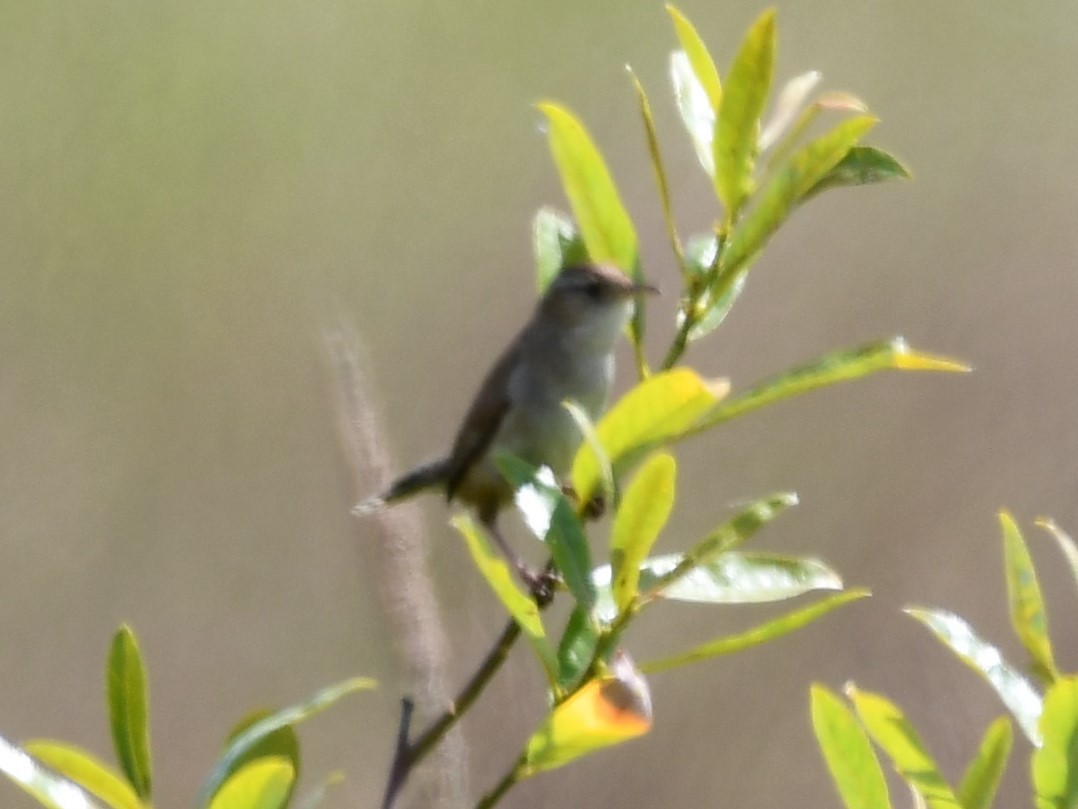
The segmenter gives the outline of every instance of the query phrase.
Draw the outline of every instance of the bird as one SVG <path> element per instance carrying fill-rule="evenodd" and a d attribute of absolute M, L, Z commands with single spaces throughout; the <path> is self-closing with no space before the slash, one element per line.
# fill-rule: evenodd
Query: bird
<path fill-rule="evenodd" d="M 594 422 L 606 408 L 615 370 L 615 347 L 641 295 L 658 292 L 649 284 L 635 282 L 614 265 L 588 262 L 568 265 L 560 270 L 538 302 L 533 314 L 487 373 L 464 416 L 448 454 L 422 464 L 393 481 L 385 491 L 360 503 L 353 511 L 365 514 L 427 490 L 442 490 L 448 502 L 456 501 L 470 507 L 535 595 L 541 588 L 542 575 L 530 570 L 519 555 L 513 552 L 496 525 L 499 512 L 513 501 L 514 490 L 494 461 L 499 453 L 509 453 L 536 467 L 548 466 L 558 480 L 565 475 L 582 440 L 581 430 L 563 402 L 576 402 Z"/>

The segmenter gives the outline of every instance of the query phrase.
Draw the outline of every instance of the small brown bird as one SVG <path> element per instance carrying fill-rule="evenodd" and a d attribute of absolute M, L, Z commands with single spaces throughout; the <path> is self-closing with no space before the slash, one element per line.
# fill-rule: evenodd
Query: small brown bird
<path fill-rule="evenodd" d="M 458 500 L 474 508 L 478 517 L 533 590 L 538 579 L 504 541 L 495 523 L 500 510 L 512 502 L 514 491 L 498 469 L 494 459 L 497 452 L 508 452 L 534 465 L 549 467 L 559 478 L 567 472 L 582 438 L 576 423 L 562 403 L 568 399 L 577 402 L 594 421 L 605 409 L 614 373 L 614 346 L 630 317 L 637 296 L 658 291 L 652 286 L 635 283 L 614 266 L 582 263 L 562 269 L 539 302 L 532 317 L 488 373 L 465 416 L 448 456 L 419 466 L 393 482 L 385 492 L 358 505 L 356 512 L 367 512 L 431 488 L 443 488 L 448 501 Z"/>

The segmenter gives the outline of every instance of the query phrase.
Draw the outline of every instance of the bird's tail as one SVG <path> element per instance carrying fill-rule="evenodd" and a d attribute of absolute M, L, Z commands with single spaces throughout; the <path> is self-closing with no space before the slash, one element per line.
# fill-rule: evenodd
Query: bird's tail
<path fill-rule="evenodd" d="M 439 459 L 421 465 L 394 481 L 385 492 L 362 501 L 352 509 L 354 514 L 366 514 L 376 511 L 389 504 L 409 497 L 424 490 L 445 484 L 449 466 L 449 459 Z"/>

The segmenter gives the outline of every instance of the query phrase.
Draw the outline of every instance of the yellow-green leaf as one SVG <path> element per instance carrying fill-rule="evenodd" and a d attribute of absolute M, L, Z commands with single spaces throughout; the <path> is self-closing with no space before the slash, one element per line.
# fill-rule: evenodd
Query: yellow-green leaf
<path fill-rule="evenodd" d="M 672 4 L 668 4 L 666 8 L 673 22 L 678 40 L 689 61 L 694 75 L 706 94 L 712 109 L 718 109 L 722 98 L 722 88 L 719 73 L 705 44 L 694 26 L 684 14 Z"/>
<path fill-rule="evenodd" d="M 646 460 L 628 487 L 614 519 L 611 534 L 611 561 L 613 596 L 619 612 L 626 610 L 636 598 L 641 566 L 666 523 L 674 503 L 676 480 L 676 461 L 667 453 L 656 453 Z"/>
<path fill-rule="evenodd" d="M 693 427 L 701 416 L 720 400 L 728 388 L 725 381 L 707 382 L 689 368 L 676 368 L 653 375 L 630 390 L 605 414 L 596 427 L 596 434 L 615 470 L 620 471 L 646 451 L 679 438 Z M 571 474 L 572 486 L 583 503 L 594 495 L 600 479 L 600 465 L 591 447 L 585 442 L 576 453 Z"/>
<path fill-rule="evenodd" d="M 808 607 L 788 613 L 747 631 L 724 637 L 698 645 L 686 652 L 641 665 L 641 671 L 649 674 L 745 650 L 782 637 L 813 622 L 847 603 L 867 597 L 871 593 L 863 589 L 845 591 L 820 600 Z"/>
<path fill-rule="evenodd" d="M 1041 742 L 1037 725 L 1042 711 L 1042 698 L 1030 682 L 1016 669 L 1005 661 L 997 648 L 980 638 L 966 621 L 953 613 L 941 610 L 907 607 L 904 611 L 928 627 L 942 643 L 988 682 L 1017 721 L 1032 744 L 1038 747 Z"/>
<path fill-rule="evenodd" d="M 552 685 L 557 682 L 557 661 L 555 651 L 548 640 L 537 603 L 517 586 L 513 573 L 503 556 L 494 549 L 480 526 L 469 515 L 459 514 L 453 517 L 452 524 L 462 534 L 477 567 L 510 615 L 517 623 L 537 654 Z"/>
<path fill-rule="evenodd" d="M 250 751 L 257 748 L 283 728 L 297 724 L 322 712 L 347 695 L 376 687 L 375 682 L 368 678 L 352 678 L 321 689 L 305 702 L 285 708 L 259 719 L 235 733 L 200 789 L 197 805 L 201 807 L 207 806 L 226 781 L 237 773 L 236 762 L 248 759 Z"/>
<path fill-rule="evenodd" d="M 48 809 L 100 809 L 100 804 L 79 786 L 66 778 L 59 777 L 41 765 L 23 750 L 0 737 L 0 771 L 39 803 Z"/>
<path fill-rule="evenodd" d="M 548 120 L 548 139 L 551 151 L 576 222 L 592 260 L 612 263 L 628 273 L 635 273 L 637 266 L 637 234 L 604 161 L 584 126 L 569 110 L 555 103 L 545 102 L 538 106 Z"/>
<path fill-rule="evenodd" d="M 271 721 L 272 729 L 259 735 L 240 755 L 230 760 L 230 764 L 227 771 L 223 773 L 222 780 L 227 780 L 231 775 L 251 762 L 260 758 L 277 757 L 284 758 L 292 764 L 295 780 L 299 779 L 301 772 L 301 764 L 299 742 L 294 728 L 291 724 L 280 725 Z M 233 728 L 228 737 L 227 745 L 230 746 L 246 732 L 273 716 L 273 712 L 267 709 L 257 709 L 244 716 Z"/>
<path fill-rule="evenodd" d="M 257 760 L 242 768 L 231 776 L 214 796 L 208 809 L 282 809 L 290 793 L 295 776 L 291 763 L 283 757 L 270 757 Z"/>
<path fill-rule="evenodd" d="M 967 372 L 971 369 L 959 361 L 914 351 L 901 336 L 888 340 L 830 353 L 810 363 L 766 380 L 742 392 L 730 396 L 707 413 L 686 435 L 692 435 L 775 402 L 840 382 L 857 379 L 884 370 Z"/>
<path fill-rule="evenodd" d="M 879 183 L 894 179 L 909 179 L 911 175 L 909 170 L 893 156 L 878 148 L 869 146 L 854 146 L 849 150 L 844 158 L 837 164 L 806 193 L 802 201 L 831 188 L 857 186 Z"/>
<path fill-rule="evenodd" d="M 876 119 L 868 116 L 859 116 L 839 123 L 832 130 L 801 148 L 786 162 L 779 167 L 760 194 L 759 200 L 733 231 L 722 258 L 724 272 L 733 272 L 755 255 L 788 216 L 792 208 L 848 154 L 849 150 L 876 124 Z"/>
<path fill-rule="evenodd" d="M 727 223 L 735 222 L 743 202 L 753 189 L 753 176 L 758 146 L 760 120 L 771 87 L 775 52 L 775 11 L 771 8 L 761 14 L 748 31 L 730 68 L 718 110 L 714 142 L 715 190 L 726 210 Z"/>
<path fill-rule="evenodd" d="M 1011 621 L 1016 633 L 1031 656 L 1034 671 L 1043 681 L 1051 681 L 1058 676 L 1049 637 L 1046 611 L 1035 569 L 1024 539 L 1012 516 L 1006 511 L 1000 511 L 1000 519 L 1003 535 L 1006 579 Z"/>
<path fill-rule="evenodd" d="M 111 731 L 118 760 L 132 787 L 142 800 L 149 800 L 152 789 L 152 768 L 150 756 L 145 669 L 136 639 L 130 628 L 124 625 L 115 634 L 109 655 L 106 678 Z"/>
<path fill-rule="evenodd" d="M 108 765 L 86 750 L 64 742 L 49 740 L 34 740 L 22 744 L 23 749 L 37 760 L 62 776 L 77 784 L 111 809 L 142 809 L 146 806 L 125 779 Z"/>
<path fill-rule="evenodd" d="M 880 763 L 864 730 L 850 709 L 840 697 L 822 685 L 814 684 L 811 689 L 811 709 L 813 728 L 820 748 L 846 809 L 890 809 L 887 785 Z"/>
<path fill-rule="evenodd" d="M 963 809 L 989 809 L 992 805 L 1013 741 L 1012 725 L 1006 717 L 999 717 L 989 727 L 983 737 L 977 753 L 967 768 L 957 794 Z"/>
<path fill-rule="evenodd" d="M 851 685 L 847 689 L 847 696 L 851 699 L 860 720 L 874 741 L 887 753 L 896 769 L 926 801 L 930 809 L 962 809 L 953 791 L 940 772 L 938 766 L 914 728 L 896 705 L 880 695 L 860 690 Z"/>
<path fill-rule="evenodd" d="M 1074 809 L 1078 804 L 1078 709 L 1078 676 L 1062 677 L 1054 683 L 1046 695 L 1040 726 L 1044 744 L 1033 753 L 1032 770 L 1037 809 Z"/>
<path fill-rule="evenodd" d="M 652 721 L 651 699 L 647 683 L 624 655 L 617 655 L 612 663 L 610 676 L 591 680 L 555 708 L 529 740 L 524 755 L 524 776 L 562 766 L 577 758 L 642 735 L 650 729 Z"/>

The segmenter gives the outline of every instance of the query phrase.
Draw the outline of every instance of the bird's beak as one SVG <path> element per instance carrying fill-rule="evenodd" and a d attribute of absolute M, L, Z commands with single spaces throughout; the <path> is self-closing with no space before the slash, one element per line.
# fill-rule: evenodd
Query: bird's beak
<path fill-rule="evenodd" d="M 653 285 L 645 283 L 637 283 L 632 286 L 631 293 L 634 296 L 639 296 L 653 294 L 657 295 L 661 294 L 659 289 Z"/>

